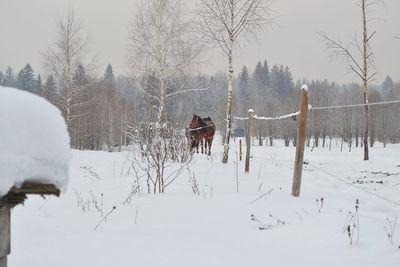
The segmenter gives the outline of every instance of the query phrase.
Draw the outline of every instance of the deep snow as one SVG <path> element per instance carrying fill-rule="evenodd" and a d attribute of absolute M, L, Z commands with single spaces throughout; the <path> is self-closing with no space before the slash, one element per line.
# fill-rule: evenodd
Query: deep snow
<path fill-rule="evenodd" d="M 48 102 L 43 98 L 27 92 L 13 88 L 9 88 L 0 86 L 0 123 L 1 127 L 0 134 L 0 197 L 8 192 L 13 185 L 19 186 L 25 181 L 33 181 L 53 184 L 62 190 L 66 189 L 68 178 L 69 164 L 71 157 L 71 152 L 69 144 L 69 137 L 65 123 L 60 111 L 54 106 Z"/>
<path fill-rule="evenodd" d="M 190 168 L 198 183 L 200 195 L 193 194 L 189 175 L 185 173 L 169 187 L 164 195 L 141 195 L 127 200 L 135 179 L 129 174 L 123 153 L 90 152 L 74 151 L 71 169 L 71 181 L 67 194 L 58 199 L 53 197 L 44 200 L 39 197 L 30 197 L 24 206 L 18 206 L 13 210 L 12 247 L 9 264 L 15 267 L 59 267 L 192 266 L 359 266 L 400 267 L 400 229 L 396 229 L 393 246 L 389 241 L 384 228 L 389 218 L 393 223 L 395 217 L 399 215 L 400 192 L 400 145 L 391 145 L 385 148 L 377 144 L 370 152 L 371 160 L 367 162 L 362 160 L 362 148 L 340 152 L 336 146 L 331 152 L 326 148 L 315 148 L 313 152 L 306 150 L 301 195 L 298 199 L 290 196 L 295 150 L 278 144 L 273 147 L 252 147 L 252 157 L 249 175 L 244 173 L 244 162 L 239 162 L 239 193 L 236 192 L 236 175 L 235 154 L 237 146 L 232 143 L 229 164 L 222 164 L 222 145 L 214 145 L 211 158 L 201 154 L 195 155 Z M 355 200 L 359 198 L 359 243 L 350 244 L 347 234 L 343 229 L 349 211 L 355 211 Z M 106 222 L 102 222 L 101 211 L 105 214 L 111 212 Z M 324 198 L 324 207 L 320 208 L 320 198 Z M 261 222 L 251 221 L 252 215 Z M 267 192 L 266 196 L 255 200 Z"/>

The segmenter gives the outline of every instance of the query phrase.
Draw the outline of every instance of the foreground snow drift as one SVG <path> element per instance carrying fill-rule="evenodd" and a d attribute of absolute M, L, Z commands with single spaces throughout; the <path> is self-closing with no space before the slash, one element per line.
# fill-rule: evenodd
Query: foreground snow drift
<path fill-rule="evenodd" d="M 0 123 L 1 127 L 0 134 L 0 197 L 8 192 L 13 185 L 19 186 L 25 181 L 31 181 L 54 184 L 61 189 L 65 189 L 67 184 L 69 165 L 71 155 L 69 143 L 69 138 L 64 120 L 57 108 L 42 98 L 37 96 L 17 89 L 2 87 L 0 85 Z"/>
<path fill-rule="evenodd" d="M 352 153 L 318 148 L 305 153 L 306 164 L 303 176 L 301 196 L 297 198 L 290 196 L 295 150 L 291 147 L 253 147 L 250 174 L 243 174 L 244 162 L 238 162 L 239 193 L 236 192 L 236 180 L 235 147 L 233 143 L 229 164 L 221 164 L 222 146 L 216 144 L 211 158 L 196 153 L 189 173 L 183 175 L 170 186 L 165 195 L 131 194 L 135 179 L 129 169 L 123 153 L 86 152 L 74 151 L 72 164 L 70 189 L 64 198 L 44 200 L 38 197 L 28 201 L 24 209 L 17 207 L 13 215 L 13 244 L 10 266 L 63 267 L 79 266 L 83 267 L 178 266 L 354 266 L 398 267 L 400 263 L 400 229 L 395 230 L 392 244 L 388 238 L 386 231 L 399 213 L 400 192 L 400 146 L 376 147 L 371 150 L 371 160 L 367 162 L 362 161 L 362 149 L 355 149 Z M 353 245 L 350 245 L 347 229 L 349 212 L 355 213 L 356 198 L 359 202 L 357 230 L 352 231 Z"/>

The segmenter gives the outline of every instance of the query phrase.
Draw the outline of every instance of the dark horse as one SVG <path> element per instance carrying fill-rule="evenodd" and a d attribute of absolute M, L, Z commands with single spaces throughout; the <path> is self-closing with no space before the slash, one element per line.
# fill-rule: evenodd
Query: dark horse
<path fill-rule="evenodd" d="M 194 114 L 193 118 L 187 130 L 187 137 L 189 138 L 191 145 L 191 150 L 196 147 L 196 152 L 198 153 L 199 144 L 201 144 L 201 152 L 204 153 L 203 142 L 205 143 L 205 153 L 207 153 L 207 146 L 208 148 L 208 155 L 212 154 L 211 153 L 211 149 L 212 143 L 216 128 L 210 117 L 205 118 L 201 118 L 200 116 Z"/>

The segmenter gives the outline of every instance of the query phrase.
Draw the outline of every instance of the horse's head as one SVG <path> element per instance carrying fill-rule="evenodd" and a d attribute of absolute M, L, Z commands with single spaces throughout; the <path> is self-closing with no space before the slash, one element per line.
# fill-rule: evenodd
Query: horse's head
<path fill-rule="evenodd" d="M 198 120 L 199 127 L 205 127 L 207 124 L 205 120 L 199 116 L 197 116 L 197 122 Z"/>
<path fill-rule="evenodd" d="M 204 120 L 199 116 L 195 114 L 194 114 L 191 122 L 189 126 L 190 129 L 194 129 L 199 128 L 204 126 L 205 124 Z"/>

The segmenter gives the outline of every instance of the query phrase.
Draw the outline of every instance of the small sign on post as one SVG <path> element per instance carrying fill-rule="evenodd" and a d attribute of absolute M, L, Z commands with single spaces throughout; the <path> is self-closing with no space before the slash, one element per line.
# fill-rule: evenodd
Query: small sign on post
<path fill-rule="evenodd" d="M 246 155 L 245 168 L 245 172 L 247 173 L 249 172 L 250 158 L 251 140 L 252 133 L 252 129 L 254 113 L 253 109 L 249 109 L 248 112 L 247 133 L 246 131 Z"/>
<path fill-rule="evenodd" d="M 298 197 L 300 194 L 301 183 L 303 166 L 304 154 L 305 143 L 306 137 L 307 119 L 308 113 L 308 89 L 307 85 L 303 85 L 301 89 L 300 106 L 300 113 L 298 119 L 297 135 L 296 146 L 296 151 L 294 169 L 292 189 L 292 196 Z"/>

